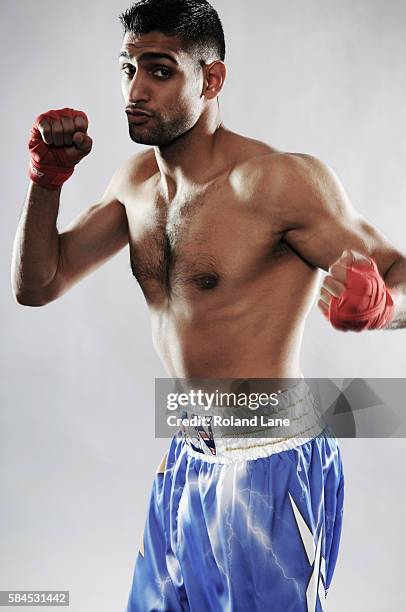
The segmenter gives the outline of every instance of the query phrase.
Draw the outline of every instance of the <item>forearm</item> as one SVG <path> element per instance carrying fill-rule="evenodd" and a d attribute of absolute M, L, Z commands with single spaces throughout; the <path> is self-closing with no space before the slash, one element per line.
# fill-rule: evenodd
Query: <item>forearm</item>
<path fill-rule="evenodd" d="M 59 237 L 56 223 L 59 209 L 60 189 L 51 191 L 31 182 L 16 233 L 13 249 L 12 262 L 12 287 L 17 300 L 21 303 L 31 303 L 40 298 L 41 292 L 53 279 L 58 268 L 60 254 L 59 249 Z"/>
<path fill-rule="evenodd" d="M 390 322 L 386 327 L 386 329 L 394 329 L 406 327 L 406 258 L 402 257 L 393 263 L 385 275 L 384 279 L 387 288 L 391 294 L 394 302 L 394 312 Z"/>

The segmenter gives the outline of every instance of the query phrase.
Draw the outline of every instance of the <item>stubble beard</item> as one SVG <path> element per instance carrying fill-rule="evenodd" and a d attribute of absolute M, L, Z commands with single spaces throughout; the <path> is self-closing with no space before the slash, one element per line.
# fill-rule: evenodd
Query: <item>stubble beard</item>
<path fill-rule="evenodd" d="M 162 119 L 154 115 L 151 120 L 156 124 L 152 127 L 147 127 L 143 125 L 137 125 L 129 123 L 129 134 L 131 139 L 138 144 L 163 147 L 168 145 L 193 127 L 193 123 L 192 120 L 185 117 L 180 117 L 172 120 L 166 123 L 163 122 Z"/>

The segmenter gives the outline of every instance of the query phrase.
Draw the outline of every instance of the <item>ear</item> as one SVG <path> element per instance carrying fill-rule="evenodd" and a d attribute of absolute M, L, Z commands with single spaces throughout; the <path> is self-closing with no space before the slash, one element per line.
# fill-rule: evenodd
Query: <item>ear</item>
<path fill-rule="evenodd" d="M 208 99 L 212 99 L 216 98 L 219 94 L 223 86 L 226 76 L 226 67 L 223 61 L 217 60 L 213 62 L 204 66 L 204 77 L 202 94 Z"/>

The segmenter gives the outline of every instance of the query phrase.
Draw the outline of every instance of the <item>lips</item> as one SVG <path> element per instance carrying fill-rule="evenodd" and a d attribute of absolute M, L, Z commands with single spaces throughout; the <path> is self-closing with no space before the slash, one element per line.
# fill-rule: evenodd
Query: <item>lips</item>
<path fill-rule="evenodd" d="M 150 116 L 144 115 L 139 115 L 135 116 L 131 114 L 128 114 L 128 123 L 129 123 L 133 125 L 140 125 L 145 123 L 149 121 L 150 120 Z"/>
<path fill-rule="evenodd" d="M 151 118 L 151 114 L 146 111 L 129 109 L 126 109 L 125 111 L 127 115 L 129 123 L 137 125 L 145 123 Z"/>
<path fill-rule="evenodd" d="M 127 115 L 130 115 L 136 117 L 142 116 L 145 117 L 149 117 L 153 116 L 147 111 L 146 111 L 139 109 L 126 108 L 125 111 Z"/>

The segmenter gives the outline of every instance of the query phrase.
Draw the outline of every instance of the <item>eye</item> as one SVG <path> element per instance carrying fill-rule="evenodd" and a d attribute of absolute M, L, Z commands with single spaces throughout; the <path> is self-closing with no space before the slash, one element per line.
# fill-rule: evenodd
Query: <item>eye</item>
<path fill-rule="evenodd" d="M 131 64 L 130 64 L 127 63 L 122 65 L 121 70 L 126 76 L 131 77 L 134 75 L 135 71 L 135 67 Z"/>
<path fill-rule="evenodd" d="M 167 67 L 162 66 L 155 68 L 152 72 L 153 75 L 162 80 L 169 78 L 171 76 L 171 72 Z"/>
<path fill-rule="evenodd" d="M 217 275 L 211 274 L 207 274 L 205 275 L 201 275 L 195 278 L 196 281 L 199 287 L 200 288 L 210 290 L 208 289 L 213 289 L 218 285 L 219 279 Z"/>

